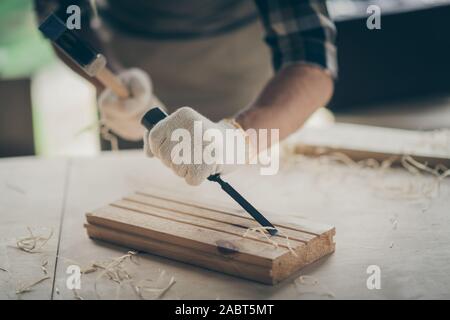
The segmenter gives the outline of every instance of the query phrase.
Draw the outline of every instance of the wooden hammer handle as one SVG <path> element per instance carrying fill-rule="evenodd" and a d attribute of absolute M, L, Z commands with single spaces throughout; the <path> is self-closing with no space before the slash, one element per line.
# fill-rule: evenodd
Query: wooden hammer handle
<path fill-rule="evenodd" d="M 116 75 L 111 72 L 108 68 L 104 67 L 96 74 L 96 78 L 106 87 L 111 89 L 118 97 L 123 98 L 128 98 L 130 94 L 129 93 L 128 89 Z"/>

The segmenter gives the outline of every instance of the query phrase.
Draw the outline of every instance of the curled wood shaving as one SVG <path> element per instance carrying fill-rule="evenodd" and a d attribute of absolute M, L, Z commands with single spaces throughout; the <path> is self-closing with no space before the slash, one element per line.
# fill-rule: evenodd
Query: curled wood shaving
<path fill-rule="evenodd" d="M 409 200 L 430 199 L 437 197 L 440 193 L 440 185 L 442 180 L 450 176 L 450 169 L 443 164 L 439 164 L 434 167 L 429 166 L 427 163 L 422 163 L 416 160 L 411 155 L 397 156 L 393 156 L 380 162 L 374 159 L 367 159 L 355 161 L 345 154 L 340 152 L 335 152 L 327 154 L 320 155 L 315 163 L 322 164 L 330 164 L 330 162 L 337 162 L 342 163 L 350 168 L 360 169 L 359 173 L 365 178 L 369 178 L 369 185 L 378 191 L 377 195 L 392 199 L 405 199 Z M 385 179 L 390 178 L 384 175 L 388 169 L 390 169 L 393 163 L 398 160 L 404 169 L 414 176 L 418 176 L 425 172 L 437 178 L 431 182 L 418 182 L 417 180 L 403 181 Z M 375 174 L 384 179 L 376 179 L 376 177 L 368 177 L 366 172 L 361 170 L 364 169 L 373 169 Z M 316 168 L 319 175 L 329 176 L 330 172 L 324 172 L 323 168 Z M 300 154 L 296 154 L 295 148 L 290 158 L 294 158 L 305 157 Z"/>
<path fill-rule="evenodd" d="M 136 263 L 135 259 L 132 258 L 138 253 L 133 251 L 129 251 L 128 253 L 124 255 L 114 259 L 111 261 L 104 264 L 98 262 L 92 265 L 98 268 L 103 269 L 101 273 L 96 277 L 94 284 L 94 288 L 96 295 L 99 299 L 101 298 L 98 292 L 98 281 L 103 277 L 107 276 L 109 280 L 113 281 L 120 285 L 125 280 L 130 280 L 131 276 L 128 273 L 123 267 L 123 263 L 128 260 L 132 262 Z"/>
<path fill-rule="evenodd" d="M 401 160 L 404 167 L 409 171 L 413 173 L 420 173 L 420 171 L 428 172 L 436 177 L 441 180 L 449 176 L 450 176 L 450 171 L 447 167 L 442 164 L 437 164 L 434 168 L 430 167 L 427 163 L 422 163 L 414 159 L 413 157 L 409 156 L 403 156 Z"/>
<path fill-rule="evenodd" d="M 417 199 L 425 197 L 431 199 L 440 195 L 440 187 L 442 180 L 450 176 L 450 171 L 446 166 L 439 164 L 433 168 L 426 163 L 422 163 L 414 159 L 413 157 L 406 155 L 401 158 L 401 163 L 404 168 L 414 176 L 420 176 L 423 171 L 435 177 L 435 180 L 430 183 L 418 183 L 415 181 L 411 181 L 405 185 L 401 186 L 386 186 L 387 191 L 391 192 L 391 197 L 396 198 Z"/>
<path fill-rule="evenodd" d="M 293 255 L 297 257 L 298 256 L 294 249 L 292 247 L 290 243 L 289 237 L 286 234 L 282 233 L 280 229 L 278 229 L 272 227 L 268 227 L 258 226 L 260 227 L 256 227 L 248 228 L 243 235 L 244 239 L 246 236 L 247 238 L 250 233 L 254 233 L 258 236 L 260 234 L 264 236 L 265 240 L 269 243 L 273 245 L 274 247 L 278 247 L 279 246 L 278 242 L 275 241 L 273 236 L 270 235 L 269 230 L 274 230 L 276 229 L 278 231 L 277 235 L 284 237 L 286 240 L 286 245 L 288 249 Z"/>
<path fill-rule="evenodd" d="M 16 294 L 22 294 L 31 291 L 33 287 L 46 280 L 51 278 L 48 276 L 46 276 L 30 284 L 22 286 L 16 290 Z"/>
<path fill-rule="evenodd" d="M 176 283 L 175 278 L 172 276 L 166 285 L 161 284 L 164 280 L 165 270 L 163 270 L 156 281 L 154 281 L 151 279 L 144 279 L 138 282 L 137 284 L 133 285 L 134 290 L 139 297 L 144 300 L 149 300 L 149 299 L 153 300 L 162 298 L 167 291 Z M 150 294 L 150 296 L 147 295 Z"/>
<path fill-rule="evenodd" d="M 42 236 L 35 236 L 32 231 L 30 227 L 26 227 L 30 235 L 29 237 L 22 238 L 17 241 L 16 244 L 17 248 L 23 251 L 30 253 L 36 253 L 46 245 L 53 235 L 53 228 L 50 233 L 48 237 Z"/>
<path fill-rule="evenodd" d="M 45 275 L 49 274 L 48 273 L 48 272 L 47 268 L 46 268 L 48 264 L 48 260 L 46 260 L 42 263 L 41 268 Z"/>

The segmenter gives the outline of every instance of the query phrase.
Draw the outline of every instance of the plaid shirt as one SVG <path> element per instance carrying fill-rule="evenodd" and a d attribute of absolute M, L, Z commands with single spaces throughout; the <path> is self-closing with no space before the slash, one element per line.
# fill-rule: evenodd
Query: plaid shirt
<path fill-rule="evenodd" d="M 278 69 L 286 65 L 293 63 L 305 63 L 319 66 L 328 71 L 335 79 L 337 76 L 337 51 L 335 46 L 336 30 L 335 26 L 328 13 L 325 0 L 255 0 L 261 16 L 266 32 L 266 41 L 272 50 L 274 67 Z"/>
<path fill-rule="evenodd" d="M 328 71 L 335 79 L 337 75 L 337 56 L 335 44 L 336 29 L 328 13 L 325 0 L 254 0 L 259 11 L 259 15 L 266 30 L 265 40 L 272 50 L 274 69 L 279 69 L 286 65 L 294 63 L 304 63 L 318 66 Z M 68 4 L 78 4 L 83 8 L 82 12 L 90 11 L 89 0 L 35 0 L 38 11 L 42 7 L 48 10 L 51 4 L 59 4 L 63 15 Z M 253 17 L 258 18 L 256 11 Z"/>

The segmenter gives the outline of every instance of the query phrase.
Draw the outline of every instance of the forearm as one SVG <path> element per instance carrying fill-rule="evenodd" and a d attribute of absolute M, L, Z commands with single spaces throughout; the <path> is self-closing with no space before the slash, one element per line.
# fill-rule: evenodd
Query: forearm
<path fill-rule="evenodd" d="M 268 83 L 256 100 L 252 103 L 250 107 L 238 115 L 236 119 L 239 124 L 245 129 L 279 129 L 280 141 L 292 133 L 301 127 L 311 114 L 319 108 L 326 106 L 333 94 L 334 86 L 332 77 L 325 71 L 317 67 L 306 65 L 299 64 L 288 66 L 279 71 Z"/>

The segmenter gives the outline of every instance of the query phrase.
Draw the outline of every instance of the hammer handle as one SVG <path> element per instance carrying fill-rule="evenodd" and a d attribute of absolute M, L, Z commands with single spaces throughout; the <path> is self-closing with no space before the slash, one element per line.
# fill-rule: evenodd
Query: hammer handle
<path fill-rule="evenodd" d="M 121 80 L 106 67 L 104 67 L 96 74 L 96 78 L 106 87 L 111 89 L 118 97 L 123 98 L 128 98 L 130 94 L 129 93 L 128 88 L 123 84 Z"/>

